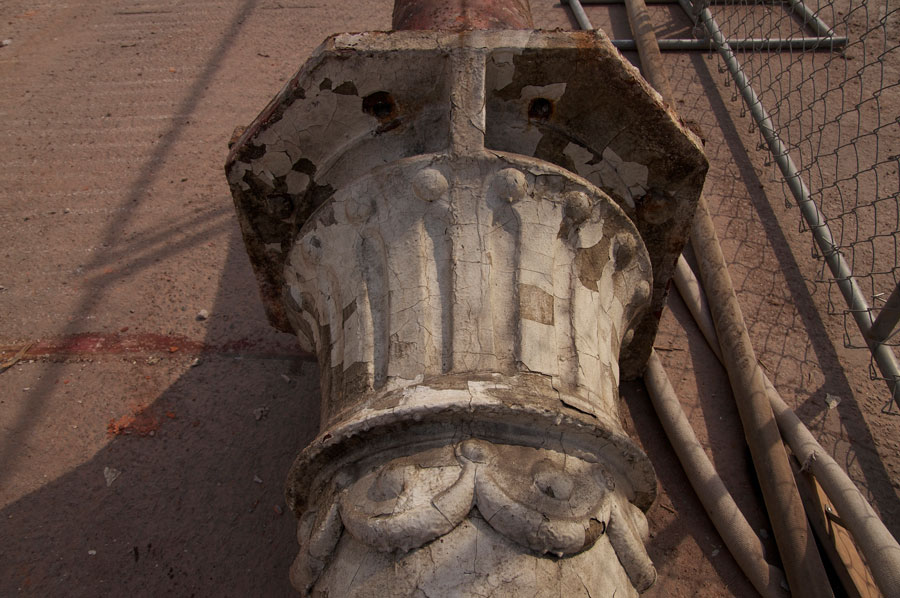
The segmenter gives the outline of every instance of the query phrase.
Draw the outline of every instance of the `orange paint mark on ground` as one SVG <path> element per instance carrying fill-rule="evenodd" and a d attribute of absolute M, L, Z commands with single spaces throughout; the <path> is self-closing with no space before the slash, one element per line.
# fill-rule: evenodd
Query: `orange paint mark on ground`
<path fill-rule="evenodd" d="M 131 413 L 110 420 L 107 426 L 107 432 L 109 436 L 134 435 L 143 437 L 155 435 L 161 424 L 160 420 L 155 414 L 151 413 L 147 407 L 139 405 L 133 409 Z"/>
<path fill-rule="evenodd" d="M 127 334 L 129 327 L 123 327 L 116 333 L 80 333 L 56 338 L 32 341 L 28 346 L 21 343 L 13 345 L 0 344 L 0 358 L 4 358 L 12 355 L 26 347 L 23 357 L 29 358 L 43 356 L 151 353 L 160 353 L 172 355 L 231 353 L 243 353 L 254 352 L 264 355 L 297 357 L 303 359 L 314 359 L 314 355 L 301 352 L 291 340 L 265 341 L 254 339 L 235 339 L 222 344 L 212 345 L 180 335 L 137 332 Z"/>

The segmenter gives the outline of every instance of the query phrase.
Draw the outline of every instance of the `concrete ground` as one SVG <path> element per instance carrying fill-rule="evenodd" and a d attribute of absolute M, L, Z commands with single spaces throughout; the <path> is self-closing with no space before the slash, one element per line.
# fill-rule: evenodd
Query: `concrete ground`
<path fill-rule="evenodd" d="M 328 33 L 390 28 L 390 3 L 306 0 L 5 0 L 0 12 L 0 82 L 0 350 L 5 360 L 27 347 L 22 359 L 0 377 L 0 596 L 290 596 L 287 569 L 296 552 L 295 523 L 282 501 L 282 484 L 293 457 L 316 433 L 318 382 L 314 360 L 298 352 L 291 337 L 271 330 L 265 319 L 239 233 L 222 167 L 233 127 L 248 124 Z M 712 165 L 707 193 L 759 358 L 782 393 L 826 447 L 866 491 L 892 531 L 900 533 L 900 418 L 881 413 L 888 396 L 884 384 L 868 380 L 868 354 L 843 348 L 841 320 L 826 314 L 826 288 L 818 284 L 808 239 L 754 150 L 756 139 L 717 71 L 718 60 L 701 53 L 666 54 L 681 113 L 705 136 Z M 661 496 L 650 512 L 651 552 L 661 577 L 649 596 L 754 595 L 695 499 L 638 382 L 623 385 L 625 423 L 651 456 L 660 478 Z M 677 297 L 672 299 L 656 344 L 700 437 L 756 529 L 763 529 L 769 554 L 775 554 L 726 380 Z M 547 0 L 531 0 L 539 27 L 575 28 L 563 7 Z M 630 38 L 622 7 L 589 9 L 593 20 L 613 37 Z M 653 17 L 668 36 L 685 35 L 691 25 L 672 8 L 654 8 Z M 828 394 L 842 398 L 835 410 L 825 405 Z"/>

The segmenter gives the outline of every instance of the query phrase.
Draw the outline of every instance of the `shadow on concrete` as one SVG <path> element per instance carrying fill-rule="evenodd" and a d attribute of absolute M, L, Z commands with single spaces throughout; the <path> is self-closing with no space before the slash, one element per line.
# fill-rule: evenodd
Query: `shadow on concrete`
<path fill-rule="evenodd" d="M 792 250 L 769 200 L 761 190 L 762 185 L 733 120 L 719 93 L 708 93 L 713 114 L 740 173 L 742 189 L 746 189 L 748 199 L 758 214 L 769 243 L 781 269 L 792 301 L 800 316 L 818 365 L 825 378 L 824 385 L 811 397 L 820 401 L 809 401 L 797 408 L 798 414 L 807 422 L 820 411 L 825 391 L 843 397 L 853 397 L 854 394 Z M 847 459 L 856 459 L 864 476 L 871 500 L 880 512 L 887 527 L 895 536 L 900 535 L 900 501 L 894 491 L 888 471 L 874 448 L 874 438 L 863 414 L 855 400 L 844 400 L 838 406 L 841 422 L 853 447 Z M 703 55 L 692 52 L 691 60 L 706 90 L 716 89 Z M 847 462 L 842 464 L 847 470 L 853 463 Z"/>
<path fill-rule="evenodd" d="M 296 356 L 205 354 L 200 365 L 189 369 L 146 409 L 173 414 L 152 436 L 116 436 L 87 462 L 5 507 L 0 514 L 0 561 L 0 596 L 292 596 L 286 571 L 296 551 L 295 524 L 283 501 L 283 483 L 292 460 L 318 429 L 318 379 L 314 364 L 298 352 Z M 196 110 L 258 0 L 245 0 L 236 8 L 221 39 L 174 113 L 180 115 L 156 144 L 121 203 L 117 217 L 109 223 L 97 242 L 112 249 L 83 267 L 90 280 L 76 313 L 89 314 L 116 283 L 153 263 L 186 250 L 230 229 L 229 245 L 206 339 L 230 338 L 229 324 L 248 316 L 258 299 L 248 262 L 234 223 L 229 199 L 222 197 L 222 206 L 194 215 L 177 215 L 134 242 L 121 238 L 151 186 L 163 175 L 160 166 L 183 139 L 182 119 Z M 44 419 L 62 364 L 49 362 L 21 414 L 0 439 L 0 481 L 13 470 L 24 442 Z M 125 265 L 112 274 L 104 273 L 109 257 L 122 257 Z M 104 477 L 106 467 L 122 472 L 109 486 Z M 172 231 L 189 232 L 174 243 L 167 238 Z M 284 336 L 271 332 L 273 343 L 285 346 Z M 75 331 L 71 324 L 59 332 L 64 339 Z"/>
<path fill-rule="evenodd" d="M 0 595 L 63 596 L 293 596 L 288 580 L 288 567 L 297 550 L 294 519 L 283 503 L 283 484 L 292 459 L 313 437 L 318 427 L 318 379 L 315 364 L 306 358 L 248 358 L 210 354 L 199 365 L 189 369 L 149 407 L 172 411 L 177 417 L 166 421 L 153 436 L 116 436 L 89 461 L 3 509 L 0 515 L 0 536 L 14 541 L 0 546 L 0 559 L 5 569 L 0 577 Z M 252 274 L 239 237 L 233 234 L 213 314 L 239 317 L 247 312 L 246 302 L 259 299 L 228 292 Z M 122 472 L 108 487 L 103 470 L 108 467 Z M 227 317 L 210 319 L 211 327 L 226 325 Z M 257 420 L 255 409 L 267 408 L 265 416 Z"/>
<path fill-rule="evenodd" d="M 98 245 L 116 246 L 145 195 L 145 191 L 164 174 L 160 167 L 184 133 L 183 120 L 185 116 L 194 114 L 204 97 L 204 92 L 212 82 L 244 24 L 255 8 L 259 0 L 244 0 L 234 14 L 225 32 L 211 53 L 203 70 L 198 74 L 191 87 L 174 113 L 180 116 L 172 121 L 166 133 L 159 138 L 151 155 L 145 162 L 122 202 L 120 214 L 109 223 L 98 241 Z M 29 401 L 14 424 L 7 430 L 0 444 L 0 484 L 8 473 L 13 471 L 19 448 L 28 436 L 31 429 L 40 422 L 52 391 L 50 380 L 56 379 L 53 369 L 59 369 L 51 363 L 43 382 L 34 387 Z M 90 313 L 101 301 L 107 289 L 137 268 L 153 262 L 145 260 L 136 262 L 124 273 L 120 271 L 110 275 L 100 274 L 106 262 L 106 256 L 98 255 L 83 268 L 89 276 L 93 276 L 88 287 L 84 291 L 82 300 L 73 313 L 81 315 Z M 75 325 L 71 324 L 60 332 L 64 339 L 76 331 Z M 184 249 L 183 242 L 181 247 L 169 247 L 155 257 L 170 255 L 179 248 Z M 189 240 L 193 242 L 199 242 L 213 232 L 207 231 Z"/>

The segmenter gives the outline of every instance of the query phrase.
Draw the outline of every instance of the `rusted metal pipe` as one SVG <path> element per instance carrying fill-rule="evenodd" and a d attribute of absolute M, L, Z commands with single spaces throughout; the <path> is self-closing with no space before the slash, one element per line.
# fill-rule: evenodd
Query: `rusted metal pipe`
<path fill-rule="evenodd" d="M 730 348 L 723 354 L 754 465 L 792 594 L 796 597 L 806 596 L 820 598 L 833 595 L 826 573 L 815 543 L 768 397 L 762 372 L 755 355 L 708 209 L 705 198 L 701 195 L 695 217 L 692 235 L 692 244 L 700 262 L 702 275 L 708 289 L 712 313 L 721 346 Z M 626 0 L 630 26 L 637 41 L 640 61 L 650 82 L 671 106 L 673 101 L 671 88 L 663 68 L 656 37 L 643 0 Z"/>
<path fill-rule="evenodd" d="M 644 379 L 656 412 L 689 480 L 704 508 L 735 560 L 761 596 L 768 598 L 784 597 L 786 593 L 781 585 L 784 579 L 783 572 L 766 561 L 761 541 L 740 510 L 697 439 L 676 395 L 663 366 L 655 352 L 651 352 Z"/>
<path fill-rule="evenodd" d="M 534 29 L 529 0 L 395 0 L 392 19 L 392 27 L 396 30 L 437 30 L 452 31 L 514 29 Z"/>
<path fill-rule="evenodd" d="M 833 594 L 812 534 L 768 397 L 762 371 L 754 352 L 705 200 L 701 198 L 693 228 L 692 243 L 698 258 L 720 345 L 729 349 L 722 352 L 757 475 L 790 588 L 793 596 L 825 597 Z"/>
<path fill-rule="evenodd" d="M 671 104 L 673 95 L 669 80 L 663 69 L 662 59 L 660 49 L 648 11 L 644 0 L 625 0 L 626 9 L 628 20 L 639 53 L 641 71 L 645 78 L 663 97 L 666 102 Z"/>
<path fill-rule="evenodd" d="M 769 400 L 781 432 L 791 450 L 800 462 L 811 471 L 839 512 L 846 528 L 851 532 L 865 558 L 879 588 L 885 596 L 900 596 L 900 546 L 859 490 L 842 468 L 816 440 L 812 434 L 785 402 L 767 376 L 763 373 Z M 704 291 L 687 262 L 682 256 L 678 262 L 674 279 L 676 286 L 704 336 L 715 354 L 722 361 L 721 349 L 709 311 Z"/>
<path fill-rule="evenodd" d="M 900 284 L 897 284 L 875 320 L 867 334 L 868 339 L 876 343 L 882 343 L 890 337 L 897 325 L 898 320 L 900 320 Z"/>

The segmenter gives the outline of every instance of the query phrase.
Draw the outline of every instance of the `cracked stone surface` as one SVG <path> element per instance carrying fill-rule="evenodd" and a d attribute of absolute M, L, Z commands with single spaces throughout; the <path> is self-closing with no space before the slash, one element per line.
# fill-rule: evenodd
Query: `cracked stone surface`
<path fill-rule="evenodd" d="M 697 139 L 600 32 L 472 31 L 460 34 L 421 31 L 339 34 L 328 39 L 237 140 L 225 166 L 245 239 L 271 323 L 283 331 L 293 331 L 284 308 L 284 265 L 297 234 L 308 218 L 342 187 L 378 167 L 405 158 L 467 148 L 514 153 L 554 164 L 584 179 L 613 199 L 633 222 L 647 248 L 653 269 L 651 307 L 635 327 L 635 342 L 624 350 L 620 362 L 625 379 L 640 375 L 656 332 L 668 282 L 685 239 L 708 166 Z M 457 95 L 476 92 L 481 102 L 463 115 Z M 470 123 L 469 127 L 451 127 L 451 118 Z"/>
<path fill-rule="evenodd" d="M 457 445 L 428 450 L 394 460 L 361 477 L 346 490 L 301 521 L 299 537 L 305 549 L 291 570 L 296 587 L 313 588 L 318 595 L 375 596 L 389 586 L 396 595 L 423 596 L 541 596 L 556 590 L 567 596 L 633 595 L 651 585 L 657 576 L 640 540 L 647 535 L 644 515 L 617 492 L 614 477 L 602 465 L 550 450 L 501 445 L 471 439 Z M 341 523 L 349 533 L 340 534 Z"/>
<path fill-rule="evenodd" d="M 669 273 L 683 241 L 707 165 L 698 144 L 600 34 L 518 32 L 348 34 L 331 37 L 238 140 L 226 166 L 245 237 L 274 324 L 295 331 L 303 347 L 317 354 L 322 390 L 321 433 L 297 458 L 286 485 L 287 500 L 299 519 L 299 553 L 291 572 L 292 583 L 305 595 L 544 595 L 636 594 L 652 585 L 657 575 L 643 545 L 647 529 L 644 513 L 656 496 L 656 478 L 649 461 L 622 429 L 618 408 L 619 379 L 637 374 L 651 345 Z M 607 82 L 599 93 L 585 69 Z"/>

